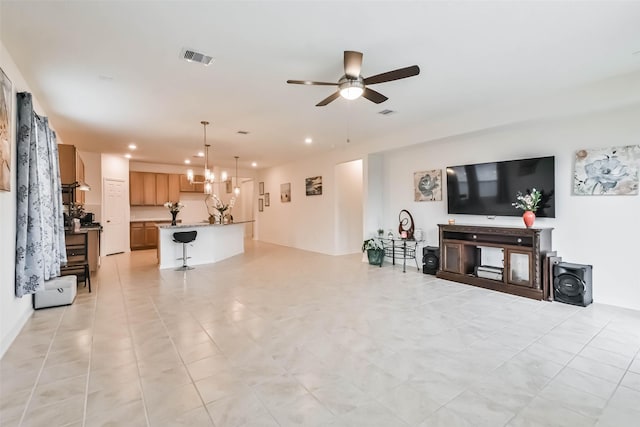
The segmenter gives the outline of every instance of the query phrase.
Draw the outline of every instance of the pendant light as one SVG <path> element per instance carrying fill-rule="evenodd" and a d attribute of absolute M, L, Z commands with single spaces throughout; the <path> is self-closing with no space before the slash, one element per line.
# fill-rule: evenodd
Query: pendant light
<path fill-rule="evenodd" d="M 207 121 L 200 121 L 203 126 L 204 136 L 204 155 L 205 159 L 204 172 L 204 177 L 203 181 L 196 181 L 194 175 L 193 170 L 189 169 L 187 172 L 187 177 L 190 184 L 204 184 L 204 194 L 212 194 L 213 189 L 212 185 L 214 182 L 215 177 L 213 172 L 209 168 L 208 162 L 209 154 L 209 149 L 210 145 L 207 144 L 206 135 L 206 127 L 210 123 Z"/>
<path fill-rule="evenodd" d="M 236 170 L 236 174 L 235 172 L 236 178 L 236 185 L 234 189 L 235 196 L 237 196 L 240 194 L 240 190 L 238 178 L 238 162 L 239 156 L 234 156 L 236 165 L 235 164 Z"/>

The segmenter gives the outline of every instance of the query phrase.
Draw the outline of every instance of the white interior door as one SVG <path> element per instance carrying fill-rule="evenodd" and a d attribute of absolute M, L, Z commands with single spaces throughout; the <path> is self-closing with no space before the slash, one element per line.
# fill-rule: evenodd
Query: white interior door
<path fill-rule="evenodd" d="M 109 255 L 124 252 L 128 250 L 128 224 L 126 223 L 125 212 L 128 208 L 126 200 L 125 185 L 125 181 L 121 180 L 105 178 L 103 190 L 103 236 L 102 234 L 104 254 Z"/>

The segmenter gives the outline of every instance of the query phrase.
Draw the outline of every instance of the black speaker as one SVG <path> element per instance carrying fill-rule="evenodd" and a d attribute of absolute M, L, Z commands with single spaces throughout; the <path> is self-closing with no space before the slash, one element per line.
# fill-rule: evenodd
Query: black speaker
<path fill-rule="evenodd" d="M 553 266 L 553 279 L 554 299 L 561 302 L 575 305 L 586 306 L 592 303 L 592 266 L 565 262 L 561 262 Z"/>
<path fill-rule="evenodd" d="M 423 248 L 423 260 L 422 258 L 423 266 L 423 273 L 435 275 L 439 267 L 439 248 L 437 247 L 427 246 Z"/>

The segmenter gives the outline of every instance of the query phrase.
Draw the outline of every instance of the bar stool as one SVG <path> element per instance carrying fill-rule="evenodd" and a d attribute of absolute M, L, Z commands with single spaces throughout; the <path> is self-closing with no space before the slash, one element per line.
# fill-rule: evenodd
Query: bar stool
<path fill-rule="evenodd" d="M 186 246 L 187 244 L 192 242 L 196 239 L 197 231 L 189 231 L 185 232 L 177 232 L 173 233 L 173 241 L 177 243 L 182 243 L 183 247 L 183 257 L 178 259 L 183 259 L 183 265 L 175 270 L 180 271 L 189 270 L 194 268 L 187 265 L 187 259 L 191 257 L 187 257 Z"/>

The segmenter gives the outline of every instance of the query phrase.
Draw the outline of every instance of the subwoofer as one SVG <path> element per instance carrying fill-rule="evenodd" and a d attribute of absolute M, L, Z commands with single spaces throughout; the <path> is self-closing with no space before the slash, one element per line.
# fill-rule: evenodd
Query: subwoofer
<path fill-rule="evenodd" d="M 553 266 L 553 281 L 554 299 L 561 302 L 575 305 L 586 306 L 592 303 L 592 266 L 565 262 L 561 262 Z"/>
<path fill-rule="evenodd" d="M 422 258 L 423 266 L 423 273 L 435 275 L 439 267 L 439 248 L 437 247 L 427 246 L 423 248 L 423 260 Z"/>

